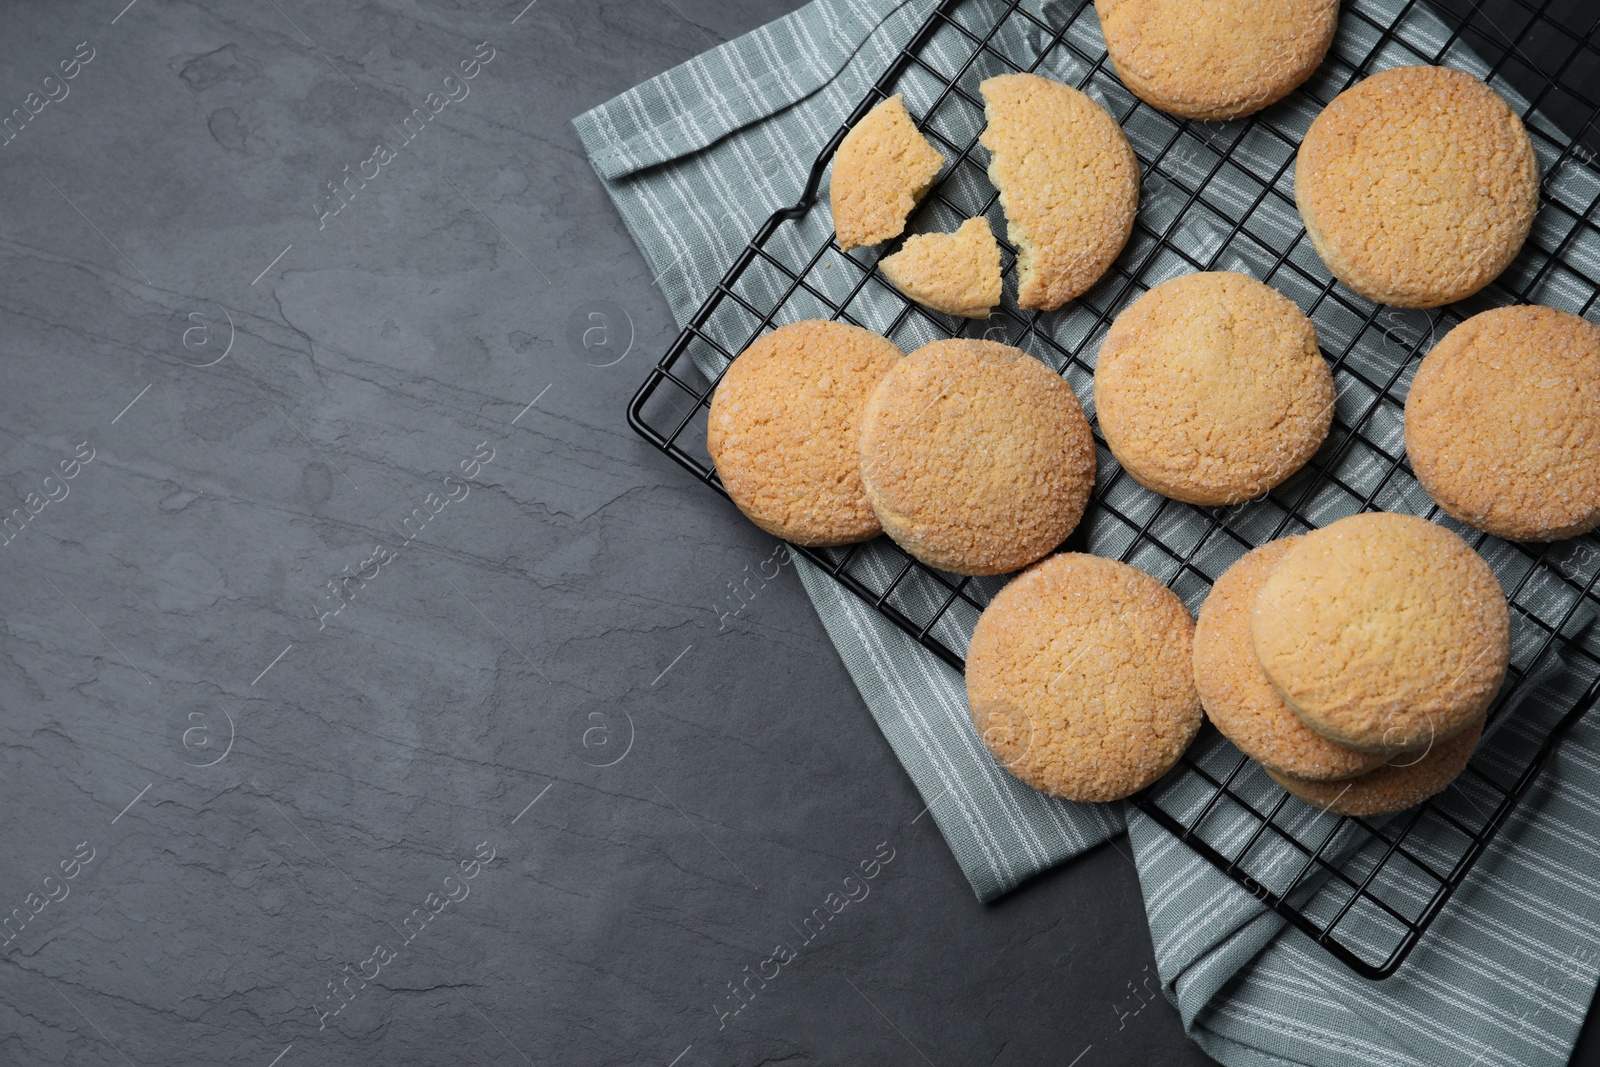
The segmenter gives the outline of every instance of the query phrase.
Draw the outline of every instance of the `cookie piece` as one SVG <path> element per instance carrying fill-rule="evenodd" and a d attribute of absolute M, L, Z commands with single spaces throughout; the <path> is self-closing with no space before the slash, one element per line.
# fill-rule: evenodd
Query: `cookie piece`
<path fill-rule="evenodd" d="M 945 159 L 917 129 L 899 93 L 879 103 L 850 130 L 835 152 L 830 189 L 831 208 L 839 247 L 844 251 L 880 243 L 900 235 L 911 211 L 933 183 Z"/>
<path fill-rule="evenodd" d="M 1138 205 L 1139 164 L 1120 126 L 1096 101 L 1076 89 L 1029 73 L 991 77 L 980 84 L 988 124 L 979 141 L 991 153 L 988 175 L 998 190 L 1007 219 L 1009 240 L 1018 250 L 1018 301 L 1021 307 L 1054 310 L 1091 288 L 1114 262 L 1129 238 Z"/>
<path fill-rule="evenodd" d="M 1253 498 L 1286 480 L 1317 452 L 1331 425 L 1335 395 L 1332 373 L 1319 352 L 1315 327 L 1294 303 L 1269 286 L 1237 272 L 1209 272 L 1184 275 L 1161 284 L 1139 298 L 1116 318 L 1102 343 L 1095 366 L 1094 391 L 1098 423 L 1112 452 L 1135 481 L 1168 497 L 1199 505 L 1229 504 Z"/>
<path fill-rule="evenodd" d="M 986 319 L 1001 297 L 1002 286 L 999 248 L 985 217 L 967 219 L 953 234 L 935 233 L 910 236 L 899 251 L 881 260 L 878 266 L 894 286 L 909 299 L 934 310 L 961 317 Z"/>
<path fill-rule="evenodd" d="M 738 508 L 763 530 L 800 545 L 825 546 L 863 541 L 877 535 L 881 529 L 861 485 L 857 441 L 859 415 L 868 393 L 902 356 L 893 342 L 867 330 L 839 322 L 812 320 L 791 324 L 760 337 L 729 365 L 716 389 L 709 411 L 707 448 L 725 488 Z"/>
<path fill-rule="evenodd" d="M 1201 120 L 1227 120 L 1251 114 L 1279 100 L 1305 81 L 1321 63 L 1336 35 L 1338 0 L 1210 0 L 1200 14 L 1191 0 L 1095 0 L 1108 52 L 1119 78 L 1136 95 L 1158 109 L 1182 117 Z"/>
<path fill-rule="evenodd" d="M 1068 537 L 1084 512 L 1094 480 L 1096 446 L 1076 395 L 1059 376 L 1021 350 L 991 341 L 953 339 L 929 343 L 897 362 L 872 391 L 862 411 L 860 435 L 861 479 L 884 531 L 911 555 L 934 567 L 970 576 L 1013 572 L 1043 557 Z"/>
<path fill-rule="evenodd" d="M 1311 242 L 1331 272 L 1348 287 L 1371 300 L 1400 307 L 1429 308 L 1460 300 L 1482 289 L 1512 262 L 1530 231 L 1539 202 L 1539 169 L 1530 138 L 1521 120 L 1498 94 L 1470 74 L 1444 67 L 1414 66 L 1381 71 L 1340 94 L 1312 123 L 1299 150 L 1294 176 L 1295 198 Z"/>
<path fill-rule="evenodd" d="M 1239 559 L 1215 582 L 1199 613 L 1193 644 L 1194 678 L 1208 719 L 1242 752 L 1273 772 L 1316 781 L 1352 778 L 1382 766 L 1388 757 L 1380 753 L 1366 753 L 1334 743 L 1313 732 L 1288 707 L 1266 677 L 1256 657 L 1250 633 L 1250 612 L 1259 591 L 1274 567 L 1300 538 L 1290 537 L 1268 543 Z"/>
<path fill-rule="evenodd" d="M 1130 565 L 1086 554 L 1064 553 L 1033 566 L 1001 590 L 979 618 L 967 653 L 966 682 L 970 708 L 977 732 L 1006 771 L 1043 793 L 1078 801 L 1113 801 L 1135 793 L 1167 773 L 1191 743 L 1203 718 L 1189 658 L 1194 626 L 1182 601 L 1157 580 Z"/>
<path fill-rule="evenodd" d="M 1364 817 L 1397 812 L 1414 806 L 1443 791 L 1469 763 L 1483 732 L 1485 718 L 1481 716 L 1466 729 L 1418 754 L 1396 757 L 1383 767 L 1347 781 L 1311 781 L 1283 774 L 1267 767 L 1267 774 L 1288 792 L 1300 799 L 1335 815 Z"/>
<path fill-rule="evenodd" d="M 1541 306 L 1502 307 L 1473 316 L 1450 331 L 1422 360 L 1407 397 L 1404 422 L 1406 449 L 1419 482 L 1446 512 L 1463 522 L 1504 538 L 1519 541 L 1550 541 L 1576 536 L 1600 525 L 1600 327 L 1569 313 Z"/>
<path fill-rule="evenodd" d="M 1444 740 L 1469 727 L 1489 707 L 1505 675 L 1509 654 L 1509 613 L 1504 593 L 1489 565 L 1456 534 L 1421 518 L 1404 514 L 1366 513 L 1344 518 L 1302 537 L 1271 572 L 1252 606 L 1250 625 L 1253 645 L 1264 672 L 1288 705 L 1309 727 L 1330 740 L 1366 751 L 1396 754 Z"/>

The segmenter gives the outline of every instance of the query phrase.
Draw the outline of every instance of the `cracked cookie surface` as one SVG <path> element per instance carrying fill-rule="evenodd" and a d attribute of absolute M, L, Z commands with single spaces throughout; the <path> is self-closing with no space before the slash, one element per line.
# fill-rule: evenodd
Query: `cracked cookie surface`
<path fill-rule="evenodd" d="M 1274 103 L 1305 81 L 1323 60 L 1336 34 L 1338 14 L 1338 0 L 1208 0 L 1199 13 L 1193 0 L 1095 0 L 1109 55 L 1120 79 L 1137 96 L 1167 113 L 1198 120 L 1223 120 L 1242 117 Z"/>
<path fill-rule="evenodd" d="M 1032 356 L 1008 345 L 973 339 L 954 339 L 928 343 L 897 362 L 874 388 L 862 411 L 860 437 L 861 479 L 884 531 L 911 555 L 934 567 L 967 575 L 1009 574 L 1041 558 L 1067 538 L 1082 516 L 1094 482 L 1095 442 L 1077 397 L 1061 377 Z"/>
<path fill-rule="evenodd" d="M 839 247 L 846 252 L 856 247 L 876 245 L 900 234 L 911 211 L 933 183 L 945 159 L 918 130 L 898 93 L 877 104 L 845 137 L 834 154 L 830 184 L 830 203 Z"/>
<path fill-rule="evenodd" d="M 1008 224 L 1008 239 L 1018 250 L 1018 301 L 1021 307 L 1055 310 L 1095 285 L 1121 252 L 1130 236 L 1138 202 L 1139 166 L 1122 128 L 1098 102 L 1075 88 L 1032 74 L 1011 74 L 989 78 L 979 85 L 988 121 L 979 142 L 992 153 L 987 173 L 998 190 Z"/>
<path fill-rule="evenodd" d="M 967 653 L 966 686 L 975 728 L 1000 765 L 1019 780 L 1050 795 L 1080 801 L 1113 801 L 1135 793 L 1171 769 L 1192 741 L 1203 719 L 1193 679 L 1190 651 L 1194 625 L 1182 600 L 1153 577 L 1127 564 L 1082 553 L 1063 553 L 1035 565 L 1002 589 L 979 618 Z"/>
<path fill-rule="evenodd" d="M 1420 484 L 1445 511 L 1462 522 L 1513 541 L 1550 541 L 1576 536 L 1600 526 L 1600 328 L 1576 315 L 1546 307 L 1518 306 L 1483 311 L 1455 327 L 1423 358 L 1407 397 L 1404 424 L 1406 450 Z"/>
<path fill-rule="evenodd" d="M 1272 570 L 1252 605 L 1250 627 L 1257 659 L 1276 690 L 1307 726 L 1328 739 L 1365 751 L 1393 754 L 1421 749 L 1465 730 L 1489 708 L 1505 675 L 1509 656 L 1510 619 L 1505 595 L 1489 564 L 1455 533 L 1414 515 L 1362 512 L 1304 535 Z"/>
<path fill-rule="evenodd" d="M 1429 308 L 1460 300 L 1482 289 L 1512 262 L 1529 234 L 1539 203 L 1539 167 L 1523 122 L 1496 92 L 1469 74 L 1445 67 L 1411 66 L 1378 72 L 1342 93 L 1311 123 L 1295 163 L 1294 196 L 1311 242 L 1329 270 L 1348 287 L 1369 299 L 1398 307 Z"/>
<path fill-rule="evenodd" d="M 954 232 L 922 234 L 908 238 L 900 250 L 879 262 L 879 269 L 903 295 L 930 309 L 961 317 L 986 319 L 1001 297 L 1002 285 L 999 248 L 985 217 L 969 218 Z"/>
<path fill-rule="evenodd" d="M 881 529 L 862 488 L 858 463 L 858 419 L 868 393 L 902 356 L 895 344 L 870 331 L 839 322 L 809 320 L 784 326 L 757 339 L 729 365 L 715 391 L 708 416 L 707 448 L 725 488 L 739 509 L 763 530 L 800 545 L 823 546 L 857 542 L 876 536 Z"/>
<path fill-rule="evenodd" d="M 1093 380 L 1097 420 L 1114 456 L 1137 482 L 1166 496 L 1197 505 L 1229 504 L 1251 499 L 1283 482 L 1315 455 L 1331 425 L 1335 395 L 1332 373 L 1320 353 L 1313 324 L 1291 300 L 1257 280 L 1234 272 L 1204 272 L 1172 278 L 1142 296 L 1117 316 L 1100 347 Z"/>

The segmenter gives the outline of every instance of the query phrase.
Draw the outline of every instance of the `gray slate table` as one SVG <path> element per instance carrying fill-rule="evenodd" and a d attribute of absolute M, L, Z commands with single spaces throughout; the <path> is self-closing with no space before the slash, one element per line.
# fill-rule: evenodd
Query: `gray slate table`
<path fill-rule="evenodd" d="M 1130 992 L 1156 988 L 1137 878 L 1118 841 L 988 907 L 979 906 L 857 696 L 777 545 L 631 434 L 624 403 L 676 329 L 567 124 L 574 114 L 794 6 L 783 0 L 277 2 L 29 1 L 0 10 L 0 106 L 20 109 L 0 150 L 0 461 L 5 613 L 0 655 L 0 912 L 12 915 L 0 964 L 0 1063 L 290 1066 L 351 1064 L 1203 1064 L 1164 1000 L 1129 1015 Z M 1600 1059 L 1592 1027 L 1574 1062 Z"/>

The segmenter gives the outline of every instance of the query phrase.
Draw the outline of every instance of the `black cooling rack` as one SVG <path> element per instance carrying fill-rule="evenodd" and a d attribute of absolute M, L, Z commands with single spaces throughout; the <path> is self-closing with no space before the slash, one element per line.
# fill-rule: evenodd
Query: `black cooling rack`
<path fill-rule="evenodd" d="M 1400 418 L 1411 375 L 1431 343 L 1462 319 L 1494 305 L 1538 302 L 1589 315 L 1600 297 L 1600 165 L 1582 141 L 1600 115 L 1600 19 L 1589 1 L 1369 0 L 1343 5 L 1338 40 L 1320 71 L 1286 100 L 1244 121 L 1202 124 L 1168 117 L 1126 93 L 1108 61 L 1091 1 L 943 0 L 816 159 L 800 201 L 763 223 L 633 398 L 628 421 L 639 433 L 717 491 L 723 491 L 704 448 L 706 410 L 721 369 L 762 332 L 802 318 L 835 318 L 876 330 L 909 351 L 930 339 L 980 335 L 1022 347 L 1063 374 L 1092 414 L 1092 372 L 1100 339 L 1117 312 L 1161 280 L 1190 271 L 1234 268 L 1272 284 L 1311 315 L 1339 387 L 1335 426 L 1309 467 L 1262 498 L 1229 508 L 1203 509 L 1159 497 L 1131 481 L 1099 440 L 1100 473 L 1088 513 L 1066 546 L 1131 562 L 1165 581 L 1196 611 L 1212 581 L 1249 549 L 1362 510 L 1404 511 L 1426 516 L 1461 532 L 1495 568 L 1513 608 L 1513 662 L 1484 741 L 1467 771 L 1440 797 L 1391 819 L 1335 818 L 1293 800 L 1208 726 L 1178 767 L 1133 803 L 1355 971 L 1375 979 L 1394 973 L 1523 799 L 1561 736 L 1600 696 L 1599 542 L 1586 538 L 1546 546 L 1509 544 L 1456 524 L 1432 505 L 1404 461 Z M 1027 312 L 1015 306 L 1014 249 L 1001 240 L 1007 297 L 988 323 L 949 318 L 909 303 L 872 271 L 898 245 L 841 253 L 818 195 L 827 165 L 846 131 L 880 100 L 900 91 L 923 131 L 948 159 L 937 186 L 911 218 L 906 232 L 948 231 L 982 213 L 998 236 L 1006 230 L 977 137 L 984 125 L 978 82 L 1020 69 L 1083 88 L 1108 108 L 1128 134 L 1144 170 L 1139 217 L 1127 249 L 1097 287 L 1056 313 Z M 1413 63 L 1453 65 L 1488 79 L 1525 117 L 1544 171 L 1544 205 L 1524 253 L 1493 286 L 1464 303 L 1426 313 L 1380 307 L 1335 284 L 1305 238 L 1291 195 L 1294 153 L 1312 118 L 1338 93 L 1373 71 Z M 1005 580 L 965 578 L 927 568 L 881 537 L 866 545 L 799 552 L 959 671 L 976 617 Z"/>

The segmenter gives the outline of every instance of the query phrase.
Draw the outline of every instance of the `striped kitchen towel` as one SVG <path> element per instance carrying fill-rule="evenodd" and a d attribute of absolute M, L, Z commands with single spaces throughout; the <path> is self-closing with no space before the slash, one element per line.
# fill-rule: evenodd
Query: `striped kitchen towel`
<path fill-rule="evenodd" d="M 1379 984 L 1359 979 L 1135 810 L 1127 816 L 1165 991 L 1205 1051 L 1227 1064 L 1561 1064 L 1571 1054 L 1600 966 L 1600 724 L 1580 723 L 1495 844 L 1396 977 Z M 704 54 L 579 117 L 573 122 L 602 181 L 679 321 L 688 320 L 762 221 L 799 198 L 813 159 L 935 7 L 934 0 L 816 0 L 789 16 Z M 1044 797 L 999 771 L 972 729 L 961 677 L 823 573 L 798 561 L 805 587 L 877 723 L 922 795 L 979 898 L 986 901 L 1125 829 L 1120 806 L 1075 804 Z M 1435 60 L 1485 75 L 1483 66 L 1418 0 L 1355 0 L 1347 8 L 1329 68 L 1347 71 L 1372 54 L 1378 67 Z M 1533 237 L 1578 266 L 1577 272 L 1550 271 L 1539 299 L 1559 307 L 1581 304 L 1585 278 L 1600 277 L 1600 250 L 1549 232 L 1547 211 Z M 1027 2 L 1042 21 L 1069 27 L 1078 54 L 1104 54 L 1091 3 Z M 1547 193 L 1567 203 L 1589 205 L 1600 195 L 1600 177 L 1581 164 L 1548 176 Z M 1527 702 L 1556 710 L 1588 681 L 1576 669 L 1554 672 Z M 931 38 L 924 56 L 935 67 L 958 67 L 973 50 L 969 33 L 949 32 Z M 1202 261 L 1215 258 L 1219 235 L 1200 217 L 1177 231 Z M 1541 617 L 1560 612 L 1559 591 L 1533 588 L 1518 610 Z M 795 224 L 808 241 L 831 230 L 824 201 Z M 1300 225 L 1291 213 L 1256 223 L 1288 242 Z M 998 0 L 973 0 L 961 6 L 976 27 Z M 1231 173 L 1223 167 L 1207 186 L 1226 201 Z M 1218 266 L 1261 274 L 1260 263 L 1221 257 Z M 1108 535 L 1090 548 L 1115 556 L 1127 542 Z M 1419 502 L 1379 499 L 1390 510 L 1417 509 Z M 1232 196 L 1255 198 L 1242 172 Z M 1287 102 L 1285 122 L 1310 123 Z M 1390 325 L 1398 333 L 1416 328 L 1408 318 Z M 1144 190 L 1147 205 L 1160 194 L 1153 181 Z M 993 41 L 1024 50 L 1038 41 Z M 1077 70 L 1041 71 L 1071 81 Z M 1204 590 L 1186 591 L 1192 609 Z M 1356 355 L 1371 340 L 1351 340 Z M 1373 473 L 1351 466 L 1353 480 Z"/>
<path fill-rule="evenodd" d="M 680 323 L 692 314 L 757 227 L 776 209 L 796 201 L 817 153 L 934 7 L 932 0 L 821 0 L 666 73 L 577 118 L 574 123 L 597 170 Z M 979 898 L 987 901 L 1124 829 L 1120 808 L 1055 800 L 1026 787 L 996 766 L 972 728 L 961 677 L 808 562 L 796 559 L 799 576 L 876 721 L 916 785 Z M 806 222 L 832 232 L 825 209 Z"/>

